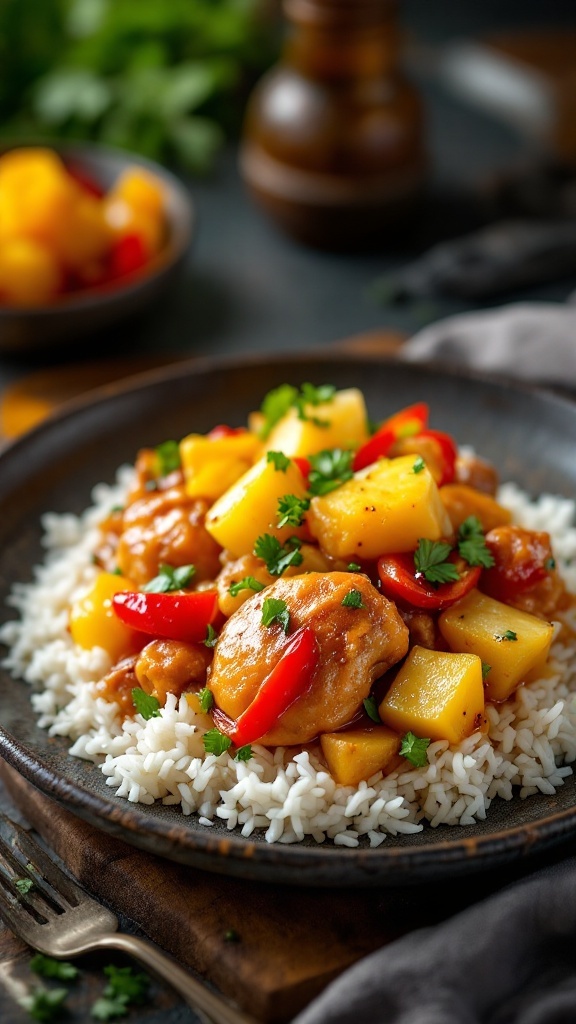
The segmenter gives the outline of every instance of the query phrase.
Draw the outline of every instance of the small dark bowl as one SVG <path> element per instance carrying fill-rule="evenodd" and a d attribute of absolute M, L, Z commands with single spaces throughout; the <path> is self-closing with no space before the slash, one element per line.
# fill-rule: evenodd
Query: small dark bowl
<path fill-rule="evenodd" d="M 13 353 L 64 346 L 79 338 L 106 329 L 132 315 L 142 312 L 171 286 L 183 268 L 192 237 L 195 221 L 194 205 L 184 185 L 172 174 L 160 165 L 134 154 L 87 143 L 57 145 L 38 143 L 55 150 L 62 158 L 107 190 L 125 169 L 135 166 L 147 169 L 160 180 L 166 191 L 167 236 L 163 247 L 143 270 L 113 285 L 90 288 L 63 296 L 53 303 L 40 307 L 0 306 L 0 351 Z M 15 147 L 3 147 L 4 152 Z"/>

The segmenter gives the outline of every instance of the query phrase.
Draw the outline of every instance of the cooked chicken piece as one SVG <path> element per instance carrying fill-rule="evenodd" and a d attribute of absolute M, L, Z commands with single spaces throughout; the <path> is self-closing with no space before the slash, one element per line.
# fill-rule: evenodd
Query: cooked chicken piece
<path fill-rule="evenodd" d="M 117 563 L 123 575 L 142 586 L 157 574 L 160 564 L 166 563 L 176 567 L 193 563 L 196 568 L 195 582 L 215 578 L 220 568 L 219 558 L 220 548 L 204 528 L 204 520 L 208 505 L 202 500 L 188 498 L 181 487 L 173 487 L 166 491 L 154 492 L 137 499 L 127 507 L 123 514 L 123 531 L 120 536 L 116 553 Z"/>
<path fill-rule="evenodd" d="M 508 525 L 495 528 L 486 534 L 486 543 L 495 560 L 494 567 L 483 572 L 479 586 L 481 590 L 494 598 L 548 621 L 556 612 L 567 607 L 569 600 L 564 582 L 556 570 L 548 533 L 534 531 Z"/>
<path fill-rule="evenodd" d="M 455 479 L 457 483 L 465 484 L 488 495 L 495 495 L 497 490 L 499 481 L 497 471 L 491 463 L 474 455 L 459 454 L 456 460 L 455 471 Z"/>
<path fill-rule="evenodd" d="M 121 659 L 96 685 L 96 692 L 98 696 L 112 703 L 118 703 L 121 713 L 125 716 L 135 715 L 135 708 L 132 697 L 132 689 L 139 686 L 134 669 L 137 655 L 133 655 Z"/>
<path fill-rule="evenodd" d="M 444 650 L 445 646 L 437 625 L 437 618 L 424 611 L 414 609 L 406 610 L 399 609 L 399 612 L 409 631 L 409 647 L 419 646 L 434 650 Z"/>
<path fill-rule="evenodd" d="M 363 574 L 333 572 L 308 574 L 279 579 L 263 592 L 252 596 L 227 622 L 221 632 L 208 678 L 216 703 L 230 718 L 235 719 L 250 705 L 263 682 L 278 662 L 287 643 L 287 636 L 277 621 L 266 627 L 261 622 L 263 603 L 266 598 L 285 602 L 290 615 L 289 636 L 304 625 L 313 628 L 319 648 L 319 660 L 309 686 L 280 717 L 277 725 L 261 738 L 264 744 L 287 745 L 306 743 L 321 733 L 334 731 L 351 721 L 370 691 L 373 681 L 404 656 L 408 648 L 408 631 L 394 605 L 381 595 Z M 362 607 L 346 607 L 342 602 L 351 591 L 358 591 Z"/>
<path fill-rule="evenodd" d="M 206 672 L 211 659 L 211 651 L 203 645 L 192 644 L 170 640 L 155 640 L 146 645 L 135 661 L 135 672 L 137 683 L 145 692 L 154 696 L 164 706 L 168 692 L 178 696 L 187 689 L 195 689 L 205 684 Z"/>

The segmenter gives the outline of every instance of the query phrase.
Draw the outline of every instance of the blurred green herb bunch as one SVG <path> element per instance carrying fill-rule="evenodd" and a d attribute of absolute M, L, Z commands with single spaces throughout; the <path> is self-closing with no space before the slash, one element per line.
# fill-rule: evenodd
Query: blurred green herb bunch
<path fill-rule="evenodd" d="M 91 139 L 132 150 L 201 174 L 209 169 L 223 139 L 237 131 L 246 94 L 258 75 L 272 62 L 276 48 L 274 5 L 261 0 L 24 0 L 0 0 L 0 138 L 14 141 L 25 137 Z"/>

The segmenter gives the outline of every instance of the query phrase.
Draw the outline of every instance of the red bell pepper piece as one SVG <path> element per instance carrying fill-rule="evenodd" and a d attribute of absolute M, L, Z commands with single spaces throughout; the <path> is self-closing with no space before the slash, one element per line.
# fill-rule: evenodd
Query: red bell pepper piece
<path fill-rule="evenodd" d="M 219 709 L 213 710 L 213 719 L 216 726 L 224 733 L 230 737 L 236 746 L 242 746 L 254 742 L 264 736 L 276 723 L 280 717 L 305 690 L 310 682 L 319 659 L 319 649 L 314 630 L 305 626 L 296 631 L 289 640 L 281 655 L 280 659 L 262 683 L 254 699 L 238 719 L 234 722 Z"/>
<path fill-rule="evenodd" d="M 353 471 L 357 472 L 379 459 L 387 456 L 391 450 L 395 442 L 403 438 L 419 434 L 426 429 L 429 415 L 429 408 L 427 403 L 421 402 L 405 408 L 387 419 L 367 442 L 359 448 L 355 455 L 353 463 Z"/>
<path fill-rule="evenodd" d="M 233 428 L 224 424 L 219 424 L 210 430 L 207 436 L 210 440 L 216 440 L 224 438 L 248 433 L 247 429 L 243 427 L 239 427 Z"/>
<path fill-rule="evenodd" d="M 458 448 L 452 437 L 448 434 L 438 430 L 426 429 L 414 437 L 414 446 L 416 450 L 419 439 L 431 441 L 437 454 L 436 463 L 438 470 L 436 482 L 439 487 L 452 482 L 455 477 L 455 470 Z"/>
<path fill-rule="evenodd" d="M 481 589 L 490 596 L 505 603 L 513 603 L 518 596 L 532 590 L 548 576 L 554 566 L 549 533 L 534 531 L 515 526 L 507 525 L 494 528 L 485 537 L 486 545 L 494 559 L 494 566 L 486 571 L 483 577 Z"/>
<path fill-rule="evenodd" d="M 122 591 L 113 596 L 112 603 L 113 610 L 120 620 L 130 627 L 155 637 L 193 643 L 199 643 L 206 639 L 208 625 L 212 623 L 217 613 L 217 590 L 207 590 L 189 593 L 151 593 Z"/>
<path fill-rule="evenodd" d="M 403 606 L 408 606 L 423 610 L 436 611 L 448 607 L 466 595 L 478 582 L 482 569 L 478 566 L 465 566 L 458 581 L 435 585 L 426 580 L 424 576 L 416 573 L 414 563 L 414 558 L 411 553 L 382 556 L 378 562 L 378 570 L 383 593 L 389 598 L 398 602 Z"/>
<path fill-rule="evenodd" d="M 311 465 L 308 459 L 301 457 L 293 457 L 292 460 L 300 471 L 304 479 L 307 487 L 309 482 L 309 476 L 311 469 Z"/>
<path fill-rule="evenodd" d="M 148 249 L 143 239 L 137 234 L 130 234 L 119 239 L 114 246 L 111 253 L 110 262 L 112 277 L 122 277 L 135 272 L 145 266 L 149 259 Z"/>

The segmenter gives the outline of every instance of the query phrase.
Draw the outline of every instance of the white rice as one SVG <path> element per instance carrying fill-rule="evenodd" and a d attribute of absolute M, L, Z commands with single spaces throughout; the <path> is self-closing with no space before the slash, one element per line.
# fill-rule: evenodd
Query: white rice
<path fill-rule="evenodd" d="M 74 646 L 67 628 L 69 604 L 90 585 L 97 572 L 91 557 L 98 540 L 98 523 L 111 507 L 122 502 L 132 470 L 120 470 L 116 487 L 98 484 L 93 493 L 94 505 L 81 516 L 46 514 L 43 518 L 47 555 L 32 584 L 15 584 L 10 601 L 21 617 L 0 627 L 0 638 L 10 650 L 3 663 L 11 672 L 39 689 L 31 698 L 41 726 L 72 741 L 70 754 L 96 762 L 116 795 L 134 803 L 176 805 L 208 829 L 218 820 L 247 837 L 261 829 L 267 842 L 295 843 L 310 835 L 318 844 L 328 839 L 341 846 L 357 847 L 363 836 L 373 848 L 390 835 L 418 833 L 426 820 L 432 825 L 471 825 L 485 817 L 494 797 L 510 800 L 515 792 L 523 798 L 536 793 L 552 794 L 572 772 L 570 765 L 576 758 L 576 645 L 554 641 L 546 678 L 519 687 L 512 701 L 488 708 L 489 734 L 475 733 L 456 747 L 443 740 L 429 744 L 427 767 L 402 769 L 383 778 L 381 771 L 355 788 L 337 784 L 314 754 L 253 746 L 254 756 L 248 763 L 235 761 L 229 754 L 206 755 L 201 737 L 212 724 L 206 716 L 195 714 L 185 698 L 170 696 L 160 716 L 145 721 L 139 716 L 123 722 L 117 706 L 95 695 L 95 683 L 110 667 L 108 655 L 100 649 L 83 650 Z M 575 502 L 559 497 L 543 496 L 533 503 L 514 484 L 502 487 L 499 498 L 519 525 L 549 531 L 557 563 L 570 589 L 576 593 L 576 555 Z M 571 612 L 571 625 L 576 632 L 576 612 Z"/>

